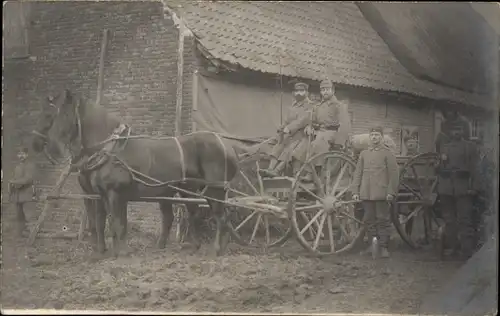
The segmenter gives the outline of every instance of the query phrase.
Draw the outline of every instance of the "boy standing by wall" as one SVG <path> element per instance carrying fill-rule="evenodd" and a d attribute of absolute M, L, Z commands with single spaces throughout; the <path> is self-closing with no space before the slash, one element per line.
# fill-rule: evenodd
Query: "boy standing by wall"
<path fill-rule="evenodd" d="M 17 230 L 19 237 L 26 227 L 26 219 L 24 211 L 24 203 L 28 202 L 32 202 L 35 194 L 34 187 L 34 181 L 35 165 L 32 161 L 28 160 L 28 148 L 22 148 L 18 154 L 19 164 L 15 167 L 13 177 L 9 183 L 9 193 L 10 201 L 15 204 L 16 208 L 17 224 L 18 225 Z"/>
<path fill-rule="evenodd" d="M 380 252 L 381 257 L 389 257 L 388 245 L 392 226 L 390 220 L 390 204 L 397 193 L 399 178 L 399 171 L 395 155 L 384 145 L 383 138 L 383 130 L 380 126 L 370 129 L 370 138 L 371 144 L 370 148 L 362 151 L 359 157 L 354 175 L 353 182 L 352 192 L 354 200 L 361 200 L 364 208 L 364 221 L 367 226 L 367 232 L 370 242 L 375 236 L 379 240 Z"/>

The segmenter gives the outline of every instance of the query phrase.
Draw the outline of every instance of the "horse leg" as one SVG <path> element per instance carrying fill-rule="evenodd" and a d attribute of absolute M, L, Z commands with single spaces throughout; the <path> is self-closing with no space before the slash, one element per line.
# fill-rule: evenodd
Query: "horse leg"
<path fill-rule="evenodd" d="M 97 253 L 102 255 L 106 251 L 105 236 L 105 230 L 107 215 L 106 203 L 101 200 L 97 201 L 94 201 L 94 208 L 90 208 L 89 210 L 93 210 L 89 214 L 89 218 L 92 217 L 94 218 L 95 226 L 94 233 L 96 237 Z M 90 221 L 89 223 L 91 226 L 92 224 Z M 93 211 L 93 215 L 91 214 Z M 92 225 L 91 228 L 92 230 Z"/>
<path fill-rule="evenodd" d="M 214 215 L 216 222 L 216 234 L 214 242 L 214 250 L 216 256 L 220 256 L 224 254 L 226 250 L 229 240 L 229 229 L 227 225 L 227 216 L 225 206 L 222 202 L 212 200 L 208 200 L 208 202 Z M 216 199 L 220 201 L 224 201 L 225 197 L 225 191 L 223 188 L 213 187 L 209 187 L 205 195 L 208 197 Z"/>
<path fill-rule="evenodd" d="M 198 251 L 201 247 L 201 242 L 199 232 L 200 227 L 199 226 L 199 206 L 194 204 L 188 204 L 186 205 L 188 212 L 188 216 L 189 226 L 188 231 L 194 247 L 194 252 Z"/>
<path fill-rule="evenodd" d="M 173 206 L 171 202 L 161 201 L 163 202 L 159 202 L 162 217 L 162 221 L 161 232 L 157 242 L 157 247 L 160 249 L 164 249 L 168 240 L 171 228 L 174 218 Z"/>
<path fill-rule="evenodd" d="M 97 205 L 96 201 L 86 199 L 85 198 L 84 203 L 85 210 L 87 214 L 87 218 L 89 226 L 90 234 L 90 239 L 91 245 L 93 250 L 97 250 L 98 239 L 97 236 L 97 228 L 96 224 L 97 220 L 96 215 L 97 217 L 96 210 Z"/>
<path fill-rule="evenodd" d="M 127 202 L 119 193 L 114 190 L 109 190 L 107 193 L 107 205 L 109 212 L 111 216 L 111 227 L 113 246 L 113 256 L 118 257 L 121 251 L 125 249 L 125 254 L 129 252 L 128 246 L 124 237 L 126 234 L 126 223 L 127 215 L 122 213 L 127 212 Z"/>

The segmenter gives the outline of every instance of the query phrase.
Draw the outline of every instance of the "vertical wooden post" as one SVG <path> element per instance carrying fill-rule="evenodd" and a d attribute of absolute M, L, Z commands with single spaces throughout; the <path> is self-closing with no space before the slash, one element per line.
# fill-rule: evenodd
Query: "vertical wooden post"
<path fill-rule="evenodd" d="M 181 135 L 182 117 L 183 88 L 183 77 L 184 55 L 184 45 L 185 27 L 182 21 L 179 26 L 178 50 L 177 67 L 178 65 L 177 78 L 176 103 L 175 120 L 175 136 Z"/>
<path fill-rule="evenodd" d="M 108 36 L 108 30 L 104 28 L 102 41 L 101 43 L 100 60 L 98 76 L 98 83 L 97 90 L 96 105 L 100 105 L 102 97 L 103 84 L 104 78 L 104 68 L 105 56 L 107 48 Z"/>
<path fill-rule="evenodd" d="M 108 30 L 104 28 L 103 32 L 103 36 L 101 44 L 100 59 L 98 75 L 98 80 L 96 101 L 96 105 L 100 106 L 102 98 L 104 79 L 104 70 L 105 58 L 107 50 L 108 38 Z M 78 236 L 78 240 L 81 241 L 84 239 L 84 235 L 85 229 L 88 225 L 88 216 L 86 207 L 84 207 L 81 216 Z"/>
<path fill-rule="evenodd" d="M 193 71 L 192 88 L 192 98 L 193 102 L 192 107 L 192 113 L 191 117 L 192 125 L 192 132 L 198 131 L 197 130 L 197 124 L 193 116 L 197 113 L 198 109 L 198 70 Z"/>

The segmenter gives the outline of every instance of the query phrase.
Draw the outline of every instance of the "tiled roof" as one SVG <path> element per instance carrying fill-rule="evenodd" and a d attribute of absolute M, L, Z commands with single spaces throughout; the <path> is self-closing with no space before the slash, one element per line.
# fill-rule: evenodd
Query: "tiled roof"
<path fill-rule="evenodd" d="M 180 16 L 186 25 L 194 34 L 200 43 L 214 58 L 249 69 L 263 72 L 316 80 L 320 80 L 326 77 L 338 83 L 384 90 L 402 92 L 435 99 L 442 99 L 471 104 L 481 103 L 484 97 L 435 84 L 425 80 L 420 80 L 408 72 L 394 56 L 387 45 L 365 18 L 355 3 L 345 2 L 273 2 L 261 1 L 257 2 L 229 1 L 220 2 L 164 0 L 165 4 Z"/>
<path fill-rule="evenodd" d="M 462 2 L 436 3 L 387 3 L 363 2 L 358 5 L 366 18 L 385 41 L 398 59 L 413 75 L 463 90 L 482 93 L 491 93 L 494 88 L 496 68 L 492 66 L 498 52 L 497 36 L 493 28 L 473 9 L 469 3 Z"/>

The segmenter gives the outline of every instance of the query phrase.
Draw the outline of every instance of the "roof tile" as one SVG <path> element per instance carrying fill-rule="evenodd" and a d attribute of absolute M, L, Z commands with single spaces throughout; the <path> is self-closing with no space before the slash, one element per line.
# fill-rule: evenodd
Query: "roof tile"
<path fill-rule="evenodd" d="M 215 58 L 250 69 L 268 73 L 280 73 L 287 76 L 321 80 L 327 76 L 334 82 L 390 91 L 404 92 L 434 99 L 444 99 L 471 104 L 483 103 L 485 96 L 470 93 L 442 86 L 414 77 L 401 64 L 392 53 L 387 45 L 365 18 L 355 3 L 346 2 L 222 2 L 182 1 L 179 7 L 179 1 L 165 0 L 165 2 L 179 14 L 198 39 L 200 43 Z"/>

